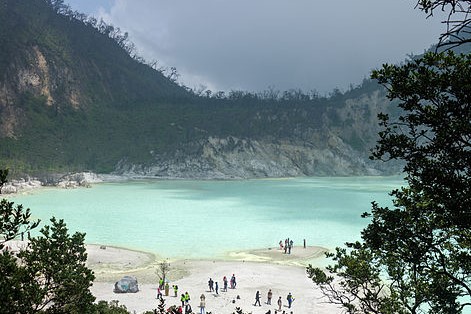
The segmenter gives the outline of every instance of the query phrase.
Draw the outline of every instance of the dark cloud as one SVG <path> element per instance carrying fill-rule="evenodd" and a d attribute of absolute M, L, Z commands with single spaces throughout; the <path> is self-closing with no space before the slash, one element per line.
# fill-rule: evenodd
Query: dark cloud
<path fill-rule="evenodd" d="M 96 9 L 88 11 L 129 32 L 130 37 L 146 60 L 157 60 L 163 66 L 175 66 L 182 75 L 183 82 L 192 88 L 201 84 L 215 90 L 242 89 L 256 91 L 272 86 L 278 89 L 300 88 L 306 90 L 316 89 L 323 93 L 328 92 L 337 87 L 344 89 L 351 84 L 356 84 L 369 75 L 370 70 L 386 62 L 402 62 L 408 53 L 421 53 L 437 40 L 442 27 L 438 19 L 426 19 L 425 15 L 414 8 L 414 1 L 367 0 L 357 1 L 348 0 L 326 1 L 300 0 L 295 1 L 277 0 L 239 0 L 235 1 L 213 0 L 183 0 L 179 1 L 157 0 L 102 0 L 94 1 Z M 90 5 L 90 1 L 68 0 L 72 7 L 78 10 Z"/>

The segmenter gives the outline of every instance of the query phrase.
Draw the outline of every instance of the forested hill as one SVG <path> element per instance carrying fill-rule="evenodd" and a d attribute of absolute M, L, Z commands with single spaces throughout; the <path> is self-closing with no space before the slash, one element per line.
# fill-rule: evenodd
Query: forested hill
<path fill-rule="evenodd" d="M 271 90 L 255 94 L 239 91 L 197 94 L 176 83 L 172 75 L 165 75 L 134 54 L 134 46 L 119 29 L 71 10 L 59 0 L 0 0 L 0 165 L 11 169 L 13 174 L 81 171 L 112 172 L 165 177 L 233 178 L 314 175 L 350 175 L 375 174 L 398 170 L 368 161 L 369 149 L 374 145 L 378 129 L 376 116 L 379 111 L 391 110 L 383 92 L 375 82 L 365 80 L 362 85 L 344 93 L 335 90 L 330 97 L 321 97 L 314 93 L 307 94 L 296 90 L 281 92 Z"/>

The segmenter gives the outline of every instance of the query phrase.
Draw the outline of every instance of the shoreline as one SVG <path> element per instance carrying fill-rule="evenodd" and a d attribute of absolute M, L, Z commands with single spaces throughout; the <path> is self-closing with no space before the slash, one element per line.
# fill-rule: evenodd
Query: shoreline
<path fill-rule="evenodd" d="M 114 183 L 130 181 L 147 180 L 163 180 L 167 181 L 176 180 L 182 181 L 187 180 L 216 181 L 232 181 L 255 180 L 286 180 L 300 178 L 308 178 L 311 176 L 298 176 L 250 177 L 233 177 L 235 176 L 220 177 L 216 176 L 212 177 L 202 177 L 160 176 L 142 175 L 133 173 L 123 174 L 102 174 L 91 172 L 78 172 L 76 173 L 58 174 L 54 173 L 42 178 L 31 176 L 27 176 L 22 178 L 9 180 L 2 188 L 2 194 L 11 196 L 25 194 L 45 188 L 73 189 L 78 188 L 91 188 L 94 184 L 107 183 Z M 387 175 L 383 174 L 374 175 L 369 174 L 350 176 L 346 175 L 334 176 L 314 176 L 314 178 L 337 177 L 341 178 L 358 177 L 366 178 L 373 177 L 384 177 L 397 176 L 398 174 Z"/>
<path fill-rule="evenodd" d="M 61 174 L 50 174 L 49 176 L 41 178 L 28 176 L 23 178 L 8 180 L 2 189 L 2 194 L 13 196 L 26 194 L 46 188 L 73 189 L 78 188 L 91 188 L 93 184 L 105 183 L 122 182 L 133 179 L 134 178 L 124 175 L 102 174 L 98 174 L 91 172 L 80 172 L 78 173 L 72 173 L 60 175 Z"/>
<path fill-rule="evenodd" d="M 325 248 L 317 246 L 308 246 L 304 248 L 301 246 L 295 246 L 292 251 L 292 254 L 285 254 L 278 248 L 240 250 L 226 253 L 223 257 L 203 258 L 165 258 L 156 253 L 131 249 L 111 245 L 89 244 L 85 244 L 88 256 L 87 262 L 87 266 L 94 270 L 97 277 L 95 281 L 105 281 L 118 274 L 140 276 L 147 282 L 152 281 L 151 277 L 156 277 L 155 272 L 152 275 L 150 269 L 155 270 L 162 261 L 175 265 L 174 269 L 170 273 L 170 278 L 175 279 L 179 279 L 186 273 L 185 269 L 187 264 L 196 263 L 222 263 L 227 262 L 250 263 L 268 264 L 304 268 L 311 264 L 321 265 L 318 263 L 312 263 L 321 261 L 329 250 Z"/>

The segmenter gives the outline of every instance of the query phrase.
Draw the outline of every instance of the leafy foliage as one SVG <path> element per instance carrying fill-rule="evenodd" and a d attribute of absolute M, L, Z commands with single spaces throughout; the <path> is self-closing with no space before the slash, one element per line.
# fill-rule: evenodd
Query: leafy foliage
<path fill-rule="evenodd" d="M 30 222 L 31 213 L 29 208 L 24 209 L 22 205 L 17 205 L 5 199 L 0 199 L 0 250 L 4 247 L 3 243 L 17 237 L 22 233 L 24 234 L 37 227 L 40 221 Z M 3 186 L 7 181 L 8 169 L 0 169 L 0 193 Z"/>
<path fill-rule="evenodd" d="M 62 311 L 74 313 L 84 313 L 90 311 L 94 298 L 88 289 L 92 284 L 94 277 L 93 273 L 85 265 L 87 256 L 84 245 L 85 234 L 76 233 L 69 237 L 64 221 L 51 218 L 52 226 L 46 226 L 41 230 L 42 236 L 31 238 L 27 249 L 18 253 L 18 258 L 25 264 L 28 275 L 35 283 L 29 288 L 34 291 L 35 298 L 31 299 L 32 305 L 51 313 Z"/>
<path fill-rule="evenodd" d="M 0 204 L 0 233 L 2 237 L 0 260 L 0 313 L 91 313 L 94 309 L 93 303 L 95 299 L 89 290 L 94 278 L 93 272 L 85 266 L 87 256 L 84 245 L 84 234 L 79 233 L 69 236 L 65 223 L 61 220 L 51 219 L 51 226 L 46 226 L 40 231 L 42 235 L 34 238 L 30 238 L 26 247 L 17 252 L 6 249 L 4 242 L 12 239 L 19 235 L 20 231 L 25 232 L 37 227 L 39 222 L 30 222 L 30 209 L 24 210 L 21 205 L 15 206 L 14 204 L 3 199 Z M 6 175 L 7 171 L 1 171 Z"/>
<path fill-rule="evenodd" d="M 119 305 L 119 303 L 117 300 L 109 302 L 104 301 L 100 301 L 96 304 L 94 313 L 99 314 L 128 314 L 127 308 L 123 305 Z"/>
<path fill-rule="evenodd" d="M 29 221 L 31 214 L 29 209 L 24 210 L 22 205 L 15 205 L 14 202 L 11 202 L 5 199 L 0 199 L 0 215 L 3 217 L 0 221 L 0 243 L 3 243 L 7 241 L 15 238 L 22 233 L 26 233 L 30 230 L 38 226 L 39 221 L 31 223 Z"/>
<path fill-rule="evenodd" d="M 371 222 L 362 232 L 362 242 L 348 244 L 346 249 L 337 249 L 337 253 L 331 256 L 336 263 L 327 269 L 329 277 L 321 269 L 308 268 L 309 275 L 331 301 L 340 304 L 350 313 L 461 313 L 465 307 L 471 306 L 471 200 L 470 196 L 471 172 L 471 55 L 456 55 L 452 52 L 438 54 L 430 53 L 421 58 L 402 66 L 384 65 L 382 69 L 374 72 L 372 76 L 387 88 L 389 99 L 399 100 L 399 107 L 405 111 L 396 122 L 385 114 L 379 115 L 383 130 L 380 134 L 380 139 L 373 153 L 374 158 L 386 160 L 397 159 L 405 161 L 405 169 L 408 187 L 395 190 L 390 194 L 394 197 L 394 208 L 382 207 L 373 202 L 372 212 L 363 216 L 372 218 Z"/>
<path fill-rule="evenodd" d="M 374 157 L 386 156 L 390 158 L 406 160 L 407 164 L 404 170 L 409 174 L 408 180 L 411 187 L 423 189 L 426 194 L 431 196 L 442 208 L 436 212 L 446 221 L 451 220 L 454 224 L 467 226 L 471 222 L 470 203 L 471 199 L 465 196 L 471 193 L 469 184 L 471 159 L 469 148 L 471 144 L 471 99 L 470 88 L 471 66 L 471 55 L 456 56 L 453 52 L 445 54 L 428 54 L 421 59 L 402 67 L 386 66 L 380 71 L 373 73 L 375 77 L 390 90 L 389 97 L 401 100 L 400 107 L 409 113 L 396 122 L 390 122 L 387 115 L 380 116 L 384 131 L 380 133 L 380 139 Z"/>
<path fill-rule="evenodd" d="M 52 224 L 41 229 L 42 236 L 30 239 L 28 246 L 15 255 L 9 252 L 4 252 L 0 257 L 3 275 L 0 284 L 2 291 L 0 295 L 0 311 L 4 313 L 11 311 L 21 313 L 58 313 L 62 312 L 73 313 L 89 313 L 93 308 L 94 298 L 88 289 L 91 285 L 94 278 L 93 273 L 85 266 L 86 258 L 85 249 L 83 245 L 84 234 L 77 233 L 71 236 L 67 235 L 67 229 L 63 221 L 54 219 L 50 219 Z"/>
<path fill-rule="evenodd" d="M 164 314 L 166 313 L 165 306 L 165 301 L 161 295 L 160 294 L 159 298 L 158 313 L 160 314 Z"/>

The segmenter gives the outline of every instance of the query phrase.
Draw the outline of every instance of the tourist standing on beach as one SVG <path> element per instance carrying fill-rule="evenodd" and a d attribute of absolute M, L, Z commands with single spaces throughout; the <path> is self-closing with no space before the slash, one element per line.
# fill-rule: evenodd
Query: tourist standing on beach
<path fill-rule="evenodd" d="M 200 314 L 205 314 L 205 295 L 203 294 L 201 294 L 200 299 Z"/>
<path fill-rule="evenodd" d="M 293 240 L 291 240 L 289 244 L 289 254 L 291 254 L 291 250 L 293 247 Z"/>
<path fill-rule="evenodd" d="M 291 308 L 291 305 L 294 299 L 290 291 L 287 297 L 288 305 L 289 308 Z"/>
<path fill-rule="evenodd" d="M 191 313 L 191 307 L 189 303 L 190 299 L 190 296 L 188 292 L 185 292 L 184 298 L 185 300 L 185 313 Z"/>
<path fill-rule="evenodd" d="M 234 289 L 236 288 L 236 278 L 234 274 L 233 274 L 231 278 L 231 288 Z"/>
<path fill-rule="evenodd" d="M 209 292 L 215 291 L 214 290 L 213 286 L 214 280 L 213 282 L 212 278 L 209 278 L 208 284 L 209 288 Z"/>
<path fill-rule="evenodd" d="M 279 309 L 279 311 L 281 311 L 282 303 L 282 297 L 280 296 L 277 302 Z"/>
<path fill-rule="evenodd" d="M 170 283 L 166 282 L 164 287 L 165 287 L 164 289 L 166 297 L 167 296 L 169 295 L 169 287 L 170 289 L 169 284 Z"/>
<path fill-rule="evenodd" d="M 257 291 L 255 297 L 255 302 L 254 306 L 258 305 L 257 304 L 257 302 L 259 306 L 261 306 L 260 299 L 260 293 L 261 292 Z"/>
<path fill-rule="evenodd" d="M 218 282 L 215 282 L 215 291 L 217 295 L 218 293 Z"/>
<path fill-rule="evenodd" d="M 223 291 L 227 292 L 228 282 L 227 278 L 225 275 L 223 278 L 223 289 L 224 289 Z"/>
<path fill-rule="evenodd" d="M 271 305 L 272 293 L 271 289 L 269 289 L 267 296 L 267 304 L 270 305 Z"/>

